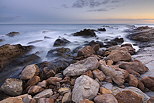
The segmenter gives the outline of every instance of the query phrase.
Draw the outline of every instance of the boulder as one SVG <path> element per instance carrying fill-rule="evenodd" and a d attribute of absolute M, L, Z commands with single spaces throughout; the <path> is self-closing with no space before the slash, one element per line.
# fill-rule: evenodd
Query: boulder
<path fill-rule="evenodd" d="M 63 79 L 61 78 L 55 77 L 51 77 L 47 79 L 47 84 L 54 84 L 52 85 L 56 84 L 56 83 L 61 81 Z"/>
<path fill-rule="evenodd" d="M 112 41 L 113 41 L 117 43 L 118 44 L 122 44 L 124 41 L 124 39 L 120 37 L 117 37 L 111 40 Z"/>
<path fill-rule="evenodd" d="M 28 81 L 26 85 L 27 86 L 32 86 L 36 84 L 41 80 L 39 76 L 35 76 L 33 77 L 29 80 Z"/>
<path fill-rule="evenodd" d="M 99 90 L 99 86 L 98 82 L 89 77 L 85 75 L 83 75 L 81 76 L 76 79 L 74 87 L 72 93 L 72 100 L 77 103 L 78 103 L 82 100 L 87 99 L 93 99 L 97 94 Z"/>
<path fill-rule="evenodd" d="M 100 41 L 96 41 L 92 40 L 92 41 L 88 43 L 88 45 L 93 46 L 97 44 L 98 45 L 102 48 L 104 45 L 104 43 Z"/>
<path fill-rule="evenodd" d="M 132 55 L 136 53 L 135 49 L 133 48 L 132 44 L 125 44 L 121 45 L 121 49 L 120 47 L 121 51 L 123 49 L 124 50 L 125 49 Z"/>
<path fill-rule="evenodd" d="M 125 80 L 128 76 L 128 72 L 125 70 L 115 67 L 113 67 L 105 65 L 101 64 L 103 65 L 100 65 L 100 69 L 102 70 L 105 75 L 111 77 L 114 82 L 118 85 L 119 85 L 119 86 L 124 84 Z"/>
<path fill-rule="evenodd" d="M 145 77 L 141 80 L 145 87 L 153 91 L 154 91 L 154 77 Z"/>
<path fill-rule="evenodd" d="M 98 31 L 106 31 L 106 29 L 104 28 L 98 28 Z"/>
<path fill-rule="evenodd" d="M 96 37 L 96 35 L 94 31 L 94 30 L 89 29 L 86 29 L 82 30 L 79 32 L 74 33 L 73 35 L 76 36 L 91 37 Z"/>
<path fill-rule="evenodd" d="M 32 64 L 27 66 L 26 66 L 21 73 L 21 74 L 20 78 L 24 80 L 26 80 L 30 79 L 34 76 L 39 74 L 40 71 L 38 66 L 36 64 Z"/>
<path fill-rule="evenodd" d="M 53 95 L 53 93 L 52 89 L 45 89 L 45 90 L 37 94 L 33 97 L 34 99 L 43 98 L 47 98 Z"/>
<path fill-rule="evenodd" d="M 8 35 L 6 36 L 13 37 L 20 34 L 19 32 L 11 32 L 5 35 Z"/>
<path fill-rule="evenodd" d="M 0 102 L 1 103 L 24 103 L 22 100 L 22 98 L 16 97 L 10 97 L 5 99 L 1 101 Z"/>
<path fill-rule="evenodd" d="M 141 64 L 143 63 L 137 60 L 135 60 L 131 62 L 124 62 L 120 63 L 119 67 L 123 69 L 131 69 L 141 74 L 142 74 L 148 71 L 148 68 L 143 64 Z"/>
<path fill-rule="evenodd" d="M 94 70 L 93 69 L 93 73 L 94 77 L 101 81 L 103 81 L 105 78 L 106 77 L 104 73 L 98 69 Z"/>
<path fill-rule="evenodd" d="M 90 46 L 86 46 L 78 50 L 78 52 L 77 56 L 81 56 L 88 57 L 94 54 L 95 53 L 94 49 Z"/>
<path fill-rule="evenodd" d="M 130 74 L 129 75 L 129 85 L 132 86 L 137 87 L 139 83 L 139 81 L 134 75 Z"/>
<path fill-rule="evenodd" d="M 115 96 L 118 101 L 118 103 L 143 103 L 142 98 L 143 97 L 129 90 L 125 90 L 125 91 L 120 92 L 115 95 Z"/>
<path fill-rule="evenodd" d="M 23 90 L 22 86 L 23 82 L 21 80 L 12 78 L 7 78 L 9 79 L 6 79 L 4 83 L 1 87 L 0 89 L 5 93 L 12 96 L 16 96 L 21 94 Z"/>
<path fill-rule="evenodd" d="M 47 82 L 48 81 L 44 80 L 43 81 L 38 83 L 37 85 L 43 87 L 41 88 L 45 88 L 47 86 Z"/>
<path fill-rule="evenodd" d="M 95 103 L 118 103 L 117 99 L 111 94 L 101 94 L 103 95 L 99 95 L 94 98 Z"/>
<path fill-rule="evenodd" d="M 66 68 L 63 72 L 64 75 L 69 76 L 76 76 L 80 75 L 89 70 L 93 70 L 98 68 L 99 64 L 98 60 L 94 57 L 89 57 L 85 59 L 77 62 L 73 64 L 72 64 Z"/>
<path fill-rule="evenodd" d="M 106 59 L 109 59 L 113 61 L 113 62 L 126 61 L 130 61 L 132 59 L 130 53 L 128 51 L 118 50 L 112 50 L 110 54 L 108 55 Z"/>
<path fill-rule="evenodd" d="M 54 46 L 64 46 L 69 43 L 70 43 L 70 41 L 64 38 L 60 38 L 56 39 L 56 40 L 53 45 Z"/>
<path fill-rule="evenodd" d="M 40 92 L 44 89 L 42 87 L 38 86 L 31 86 L 28 91 L 28 94 L 35 94 Z"/>

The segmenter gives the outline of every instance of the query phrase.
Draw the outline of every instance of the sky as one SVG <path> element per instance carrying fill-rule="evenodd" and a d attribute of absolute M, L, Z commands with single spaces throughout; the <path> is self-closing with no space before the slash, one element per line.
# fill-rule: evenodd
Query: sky
<path fill-rule="evenodd" d="M 0 24 L 154 24 L 154 0 L 0 0 Z"/>

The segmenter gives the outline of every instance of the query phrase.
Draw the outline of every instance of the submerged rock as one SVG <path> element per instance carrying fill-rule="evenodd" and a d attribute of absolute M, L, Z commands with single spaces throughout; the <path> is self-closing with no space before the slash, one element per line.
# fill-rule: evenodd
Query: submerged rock
<path fill-rule="evenodd" d="M 84 75 L 81 76 L 76 79 L 72 94 L 72 100 L 77 103 L 78 103 L 82 100 L 87 99 L 93 99 L 97 94 L 99 89 L 99 85 L 97 81 L 94 80 L 88 76 Z"/>
<path fill-rule="evenodd" d="M 16 96 L 21 94 L 23 90 L 22 85 L 22 83 L 23 85 L 22 80 L 11 78 L 7 79 L 6 79 L 4 83 L 1 87 L 1 90 L 5 93 L 12 96 Z"/>
<path fill-rule="evenodd" d="M 64 46 L 69 43 L 70 43 L 70 41 L 64 38 L 57 38 L 59 39 L 55 39 L 57 40 L 55 41 L 53 46 Z"/>
<path fill-rule="evenodd" d="M 20 34 L 19 32 L 11 32 L 5 35 L 8 35 L 6 36 L 13 37 Z"/>
<path fill-rule="evenodd" d="M 85 29 L 79 32 L 74 33 L 73 35 L 76 36 L 91 37 L 96 37 L 96 35 L 94 31 L 96 30 L 86 29 Z"/>

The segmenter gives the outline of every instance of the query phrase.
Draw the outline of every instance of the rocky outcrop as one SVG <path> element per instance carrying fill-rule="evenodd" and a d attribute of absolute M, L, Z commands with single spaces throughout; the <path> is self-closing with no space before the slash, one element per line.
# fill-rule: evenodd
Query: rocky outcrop
<path fill-rule="evenodd" d="M 10 79 L 6 79 L 4 83 L 1 87 L 0 89 L 5 93 L 12 96 L 16 96 L 21 94 L 23 90 L 22 86 L 23 84 L 23 82 L 21 80 L 12 78 L 8 78 Z"/>
<path fill-rule="evenodd" d="M 70 43 L 70 41 L 64 38 L 60 38 L 56 39 L 56 40 L 53 45 L 53 46 L 57 47 L 55 46 L 64 46 L 69 43 Z"/>
<path fill-rule="evenodd" d="M 93 99 L 97 94 L 99 89 L 99 85 L 98 82 L 89 77 L 85 75 L 83 75 L 81 76 L 76 79 L 72 94 L 72 100 L 77 103 L 78 103 L 82 100 L 87 99 Z"/>
<path fill-rule="evenodd" d="M 96 35 L 94 31 L 96 30 L 86 29 L 85 29 L 79 32 L 74 33 L 73 35 L 76 36 L 91 37 L 96 37 Z"/>
<path fill-rule="evenodd" d="M 95 103 L 118 103 L 117 99 L 111 94 L 101 94 L 103 95 L 99 95 L 94 98 Z"/>
<path fill-rule="evenodd" d="M 85 59 L 77 62 L 73 64 L 72 64 L 66 68 L 63 72 L 64 75 L 69 76 L 78 76 L 89 70 L 93 70 L 98 68 L 99 64 L 98 60 L 96 59 L 98 58 L 93 57 L 89 57 Z"/>
<path fill-rule="evenodd" d="M 6 36 L 13 37 L 20 34 L 19 32 L 11 32 L 5 35 L 8 35 Z"/>
<path fill-rule="evenodd" d="M 140 81 L 142 81 L 145 87 L 153 91 L 154 91 L 154 77 L 145 77 Z"/>

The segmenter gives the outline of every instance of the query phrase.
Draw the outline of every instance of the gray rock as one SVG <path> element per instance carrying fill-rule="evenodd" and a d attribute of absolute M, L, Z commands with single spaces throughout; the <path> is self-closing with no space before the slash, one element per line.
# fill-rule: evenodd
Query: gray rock
<path fill-rule="evenodd" d="M 76 63 L 72 64 L 66 68 L 63 72 L 64 75 L 69 76 L 76 76 L 80 75 L 89 70 L 93 70 L 98 68 L 99 64 L 98 60 L 94 57 L 89 57 L 89 58 L 79 61 Z"/>
<path fill-rule="evenodd" d="M 47 98 L 53 95 L 53 93 L 52 89 L 47 89 L 37 94 L 33 97 L 34 99 L 41 98 Z"/>
<path fill-rule="evenodd" d="M 81 100 L 88 99 L 93 99 L 97 94 L 99 89 L 99 85 L 97 81 L 94 80 L 88 76 L 84 75 L 81 76 L 76 79 L 72 94 L 72 99 L 75 103 L 79 103 Z"/>
<path fill-rule="evenodd" d="M 6 80 L 2 86 L 1 85 L 1 90 L 5 93 L 12 96 L 16 96 L 21 94 L 23 90 L 22 85 L 22 81 L 18 79 L 10 78 L 8 79 L 6 79 Z"/>

